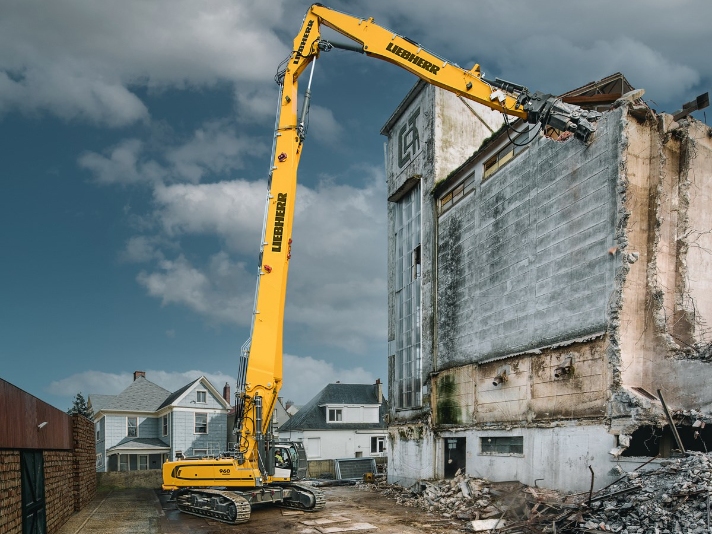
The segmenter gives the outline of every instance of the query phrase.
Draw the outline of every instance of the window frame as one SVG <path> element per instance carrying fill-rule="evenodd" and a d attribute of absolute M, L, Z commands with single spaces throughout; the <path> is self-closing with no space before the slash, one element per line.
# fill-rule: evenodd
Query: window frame
<path fill-rule="evenodd" d="M 532 128 L 516 135 L 513 140 L 507 139 L 507 143 L 494 153 L 482 163 L 483 167 L 482 176 L 482 183 L 487 180 L 498 171 L 528 149 L 529 142 L 533 139 L 532 135 Z"/>
<path fill-rule="evenodd" d="M 139 423 L 138 416 L 127 416 L 126 419 L 126 437 L 139 437 Z M 130 432 L 130 428 L 131 429 L 129 420 L 131 420 L 131 419 L 135 420 L 135 424 L 134 426 L 135 432 L 133 436 Z"/>
<path fill-rule="evenodd" d="M 509 456 L 524 457 L 523 436 L 499 436 L 480 436 L 480 455 L 491 456 Z M 507 451 L 503 450 L 506 446 L 509 450 Z"/>
<path fill-rule="evenodd" d="M 209 433 L 208 424 L 208 412 L 194 412 L 194 435 L 206 435 Z M 198 424 L 197 419 L 199 415 L 201 416 L 205 416 L 205 432 L 198 432 Z"/>
<path fill-rule="evenodd" d="M 137 470 L 141 471 L 142 470 L 148 470 L 149 468 L 149 456 L 147 455 L 139 454 L 138 457 L 137 466 Z M 142 467 L 142 459 L 144 459 L 145 457 L 145 467 Z"/>
<path fill-rule="evenodd" d="M 439 214 L 443 214 L 449 210 L 463 199 L 475 191 L 476 187 L 476 174 L 474 170 L 466 175 L 463 180 L 459 182 L 440 198 L 437 203 L 439 212 Z"/>
<path fill-rule="evenodd" d="M 169 424 L 169 414 L 166 414 L 162 416 L 162 420 L 161 424 L 162 428 L 162 437 L 164 437 L 168 436 Z"/>
<path fill-rule="evenodd" d="M 207 404 L 207 391 L 205 390 L 196 390 L 196 403 L 203 404 Z M 201 399 L 202 396 L 202 401 Z"/>
<path fill-rule="evenodd" d="M 343 408 L 327 408 L 327 421 L 330 423 L 343 423 Z M 333 419 L 332 417 L 333 414 Z"/>
<path fill-rule="evenodd" d="M 371 436 L 371 454 L 380 454 L 386 452 L 386 436 Z"/>
<path fill-rule="evenodd" d="M 206 448 L 201 448 L 195 449 L 194 447 L 192 456 L 197 457 L 197 456 L 204 457 L 208 455 L 208 449 Z"/>

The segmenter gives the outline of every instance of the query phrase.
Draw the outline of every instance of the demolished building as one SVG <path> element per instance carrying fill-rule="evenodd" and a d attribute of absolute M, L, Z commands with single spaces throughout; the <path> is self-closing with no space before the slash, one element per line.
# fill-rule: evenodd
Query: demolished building
<path fill-rule="evenodd" d="M 654 456 L 667 457 L 680 447 L 704 451 L 709 431 L 704 425 L 712 410 L 712 324 L 712 211 L 712 130 L 697 120 L 656 113 L 640 100 L 622 75 L 617 74 L 564 95 L 569 101 L 605 110 L 593 140 L 587 143 L 553 132 L 530 131 L 526 124 L 504 125 L 500 114 L 418 81 L 382 129 L 387 139 L 389 326 L 389 482 L 410 485 L 422 479 L 450 477 L 461 468 L 469 475 L 497 481 L 510 480 L 568 491 L 589 490 L 593 471 L 597 489 L 612 482 L 629 461 L 634 467 Z M 663 401 L 680 427 L 677 439 L 667 421 Z"/>

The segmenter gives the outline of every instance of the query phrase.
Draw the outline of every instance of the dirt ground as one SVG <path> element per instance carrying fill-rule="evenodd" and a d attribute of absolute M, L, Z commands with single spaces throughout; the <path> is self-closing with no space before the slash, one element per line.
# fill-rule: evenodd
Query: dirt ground
<path fill-rule="evenodd" d="M 325 493 L 327 504 L 323 510 L 311 513 L 288 510 L 269 506 L 253 508 L 250 521 L 237 527 L 180 513 L 173 503 L 167 502 L 165 494 L 159 496 L 165 515 L 159 522 L 162 533 L 179 533 L 222 534 L 238 530 L 242 534 L 270 534 L 274 533 L 317 534 L 376 532 L 387 534 L 417 534 L 425 532 L 436 534 L 461 532 L 464 522 L 449 520 L 429 515 L 421 510 L 402 506 L 376 492 L 363 490 L 353 486 L 321 487 Z"/>
<path fill-rule="evenodd" d="M 159 490 L 135 489 L 116 490 L 98 495 L 92 503 L 71 518 L 57 534 L 194 534 L 225 534 L 229 533 L 252 534 L 326 534 L 376 532 L 386 534 L 417 534 L 421 533 L 444 534 L 463 532 L 465 521 L 450 520 L 428 514 L 421 509 L 405 507 L 379 493 L 352 486 L 322 487 L 326 495 L 326 506 L 322 511 L 310 513 L 289 510 L 268 506 L 253 508 L 250 521 L 236 526 L 193 516 L 179 512 L 174 504 L 168 500 L 169 495 Z"/>

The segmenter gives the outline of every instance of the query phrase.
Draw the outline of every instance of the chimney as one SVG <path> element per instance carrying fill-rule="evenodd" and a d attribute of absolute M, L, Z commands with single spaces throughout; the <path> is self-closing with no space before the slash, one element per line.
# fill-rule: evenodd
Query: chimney
<path fill-rule="evenodd" d="M 223 388 L 223 398 L 229 403 L 227 404 L 232 404 L 231 397 L 231 392 L 229 383 L 226 382 L 225 386 Z"/>
<path fill-rule="evenodd" d="M 376 394 L 380 405 L 383 402 L 382 385 L 380 378 L 378 379 L 377 379 L 375 384 L 376 388 Z"/>
<path fill-rule="evenodd" d="M 145 378 L 145 371 L 134 371 L 133 377 L 134 375 L 134 381 L 141 377 Z"/>

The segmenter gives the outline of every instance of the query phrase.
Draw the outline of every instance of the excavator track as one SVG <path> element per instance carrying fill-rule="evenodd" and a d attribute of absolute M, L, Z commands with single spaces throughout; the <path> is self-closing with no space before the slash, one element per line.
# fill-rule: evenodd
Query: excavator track
<path fill-rule="evenodd" d="M 279 506 L 284 507 L 312 512 L 318 511 L 324 508 L 326 503 L 325 493 L 320 490 L 309 485 L 292 483 L 283 485 L 283 487 L 292 489 L 297 495 L 297 499 L 290 499 L 282 501 Z"/>
<path fill-rule="evenodd" d="M 208 489 L 193 489 L 180 491 L 176 497 L 177 507 L 182 512 L 202 517 L 218 520 L 230 524 L 237 524 L 246 522 L 250 519 L 251 506 L 248 500 L 237 492 Z"/>

